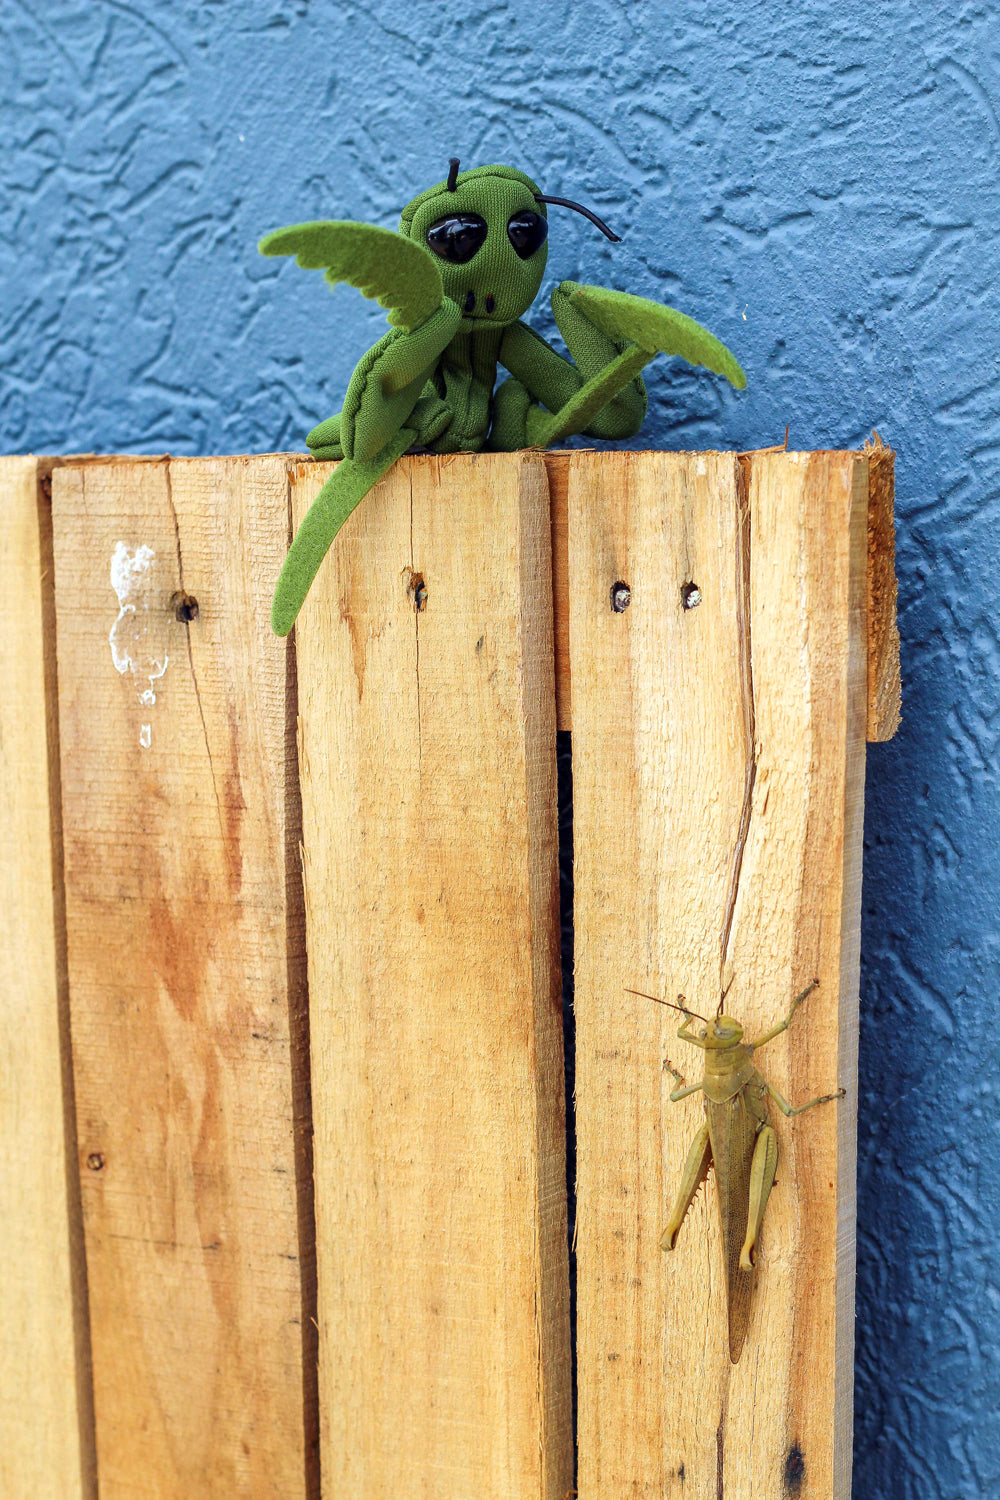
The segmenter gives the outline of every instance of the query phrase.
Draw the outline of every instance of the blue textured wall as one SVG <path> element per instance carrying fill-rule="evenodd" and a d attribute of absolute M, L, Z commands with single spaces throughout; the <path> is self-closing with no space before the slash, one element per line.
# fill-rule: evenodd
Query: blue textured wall
<path fill-rule="evenodd" d="M 384 328 L 383 315 L 345 288 L 332 296 L 291 266 L 260 260 L 252 248 L 261 231 L 290 221 L 341 215 L 389 225 L 412 192 L 442 177 L 448 155 L 521 165 L 551 191 L 588 201 L 627 238 L 613 249 L 574 214 L 552 209 L 551 272 L 670 300 L 705 322 L 737 351 L 750 377 L 744 396 L 660 362 L 650 369 L 651 413 L 641 444 L 680 447 L 752 446 L 780 440 L 788 423 L 793 447 L 858 446 L 874 424 L 896 449 L 905 724 L 895 742 L 870 751 L 864 935 L 856 1487 L 857 1500 L 968 1500 L 1000 1495 L 1000 1150 L 996 1013 L 1000 961 L 998 812 L 1000 504 L 997 329 L 1000 324 L 1000 25 L 990 3 L 812 0 L 792 3 L 460 0 L 239 0 L 167 5 L 163 0 L 5 0 L 0 15 L 0 450 L 237 452 L 300 446 L 306 428 L 335 409 L 354 361 Z"/>

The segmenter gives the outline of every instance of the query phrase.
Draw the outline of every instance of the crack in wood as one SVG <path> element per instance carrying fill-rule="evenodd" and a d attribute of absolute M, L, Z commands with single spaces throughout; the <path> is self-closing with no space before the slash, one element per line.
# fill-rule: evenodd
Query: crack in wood
<path fill-rule="evenodd" d="M 720 993 L 724 998 L 726 966 L 736 909 L 743 859 L 748 839 L 757 769 L 756 725 L 752 655 L 752 622 L 750 570 L 751 562 L 751 519 L 749 499 L 749 459 L 739 457 L 736 469 L 737 529 L 736 544 L 736 587 L 740 674 L 746 760 L 743 801 L 734 849 L 720 944 Z"/>

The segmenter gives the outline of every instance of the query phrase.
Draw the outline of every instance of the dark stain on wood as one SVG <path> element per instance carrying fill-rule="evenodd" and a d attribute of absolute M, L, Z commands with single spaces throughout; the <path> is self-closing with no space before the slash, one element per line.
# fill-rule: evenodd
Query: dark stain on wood
<path fill-rule="evenodd" d="M 798 1446 L 797 1442 L 793 1442 L 786 1457 L 784 1468 L 784 1488 L 786 1496 L 793 1500 L 800 1495 L 806 1472 L 803 1453 Z"/>

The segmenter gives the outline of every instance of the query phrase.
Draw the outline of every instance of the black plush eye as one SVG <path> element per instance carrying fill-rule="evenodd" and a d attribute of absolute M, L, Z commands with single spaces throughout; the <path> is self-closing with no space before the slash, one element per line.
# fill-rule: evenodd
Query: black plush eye
<path fill-rule="evenodd" d="M 486 239 L 488 228 L 486 221 L 479 215 L 470 213 L 450 215 L 434 223 L 426 233 L 427 244 L 434 253 L 452 264 L 464 264 L 473 257 Z"/>
<path fill-rule="evenodd" d="M 507 229 L 508 237 L 517 255 L 522 259 L 527 259 L 537 251 L 546 240 L 548 230 L 547 219 L 531 211 L 518 211 L 508 220 Z"/>

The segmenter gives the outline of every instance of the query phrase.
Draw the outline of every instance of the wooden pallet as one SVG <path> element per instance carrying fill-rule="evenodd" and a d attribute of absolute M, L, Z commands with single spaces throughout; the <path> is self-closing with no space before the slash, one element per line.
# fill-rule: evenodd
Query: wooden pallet
<path fill-rule="evenodd" d="M 892 541 L 892 454 L 878 445 L 868 453 L 462 455 L 404 458 L 359 509 L 322 568 L 291 645 L 269 634 L 269 595 L 290 535 L 327 470 L 289 454 L 227 459 L 0 459 L 0 769 L 4 838 L 0 962 L 11 1021 L 1 1061 L 0 1269 L 11 1305 L 0 1344 L 0 1490 L 6 1498 L 124 1495 L 552 1500 L 630 1495 L 841 1500 L 850 1493 L 858 944 L 864 741 L 892 734 L 900 707 Z M 822 983 L 761 1067 L 793 1102 L 845 1084 L 843 1104 L 776 1125 L 782 1159 L 765 1226 L 750 1334 L 740 1365 L 728 1363 L 716 1210 L 703 1195 L 669 1257 L 657 1242 L 701 1105 L 669 1103 L 664 1058 L 687 1070 L 668 1011 L 624 993 L 626 985 L 709 1005 L 728 984 L 727 1009 L 754 1026 L 777 1017 L 814 974 Z M 555 779 L 556 726 L 573 729 L 575 853 L 578 1455 L 573 1447 Z"/>

